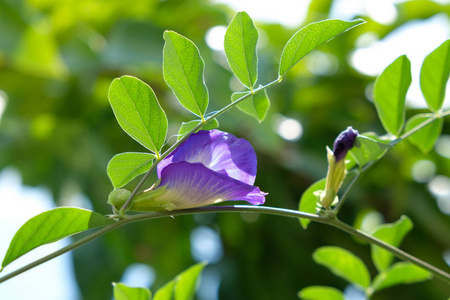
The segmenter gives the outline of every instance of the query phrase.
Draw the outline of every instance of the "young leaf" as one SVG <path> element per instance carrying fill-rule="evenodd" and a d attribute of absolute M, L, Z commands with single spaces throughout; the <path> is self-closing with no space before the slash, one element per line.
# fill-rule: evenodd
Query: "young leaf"
<path fill-rule="evenodd" d="M 246 12 L 238 12 L 228 27 L 225 35 L 224 48 L 229 65 L 234 74 L 242 84 L 251 89 L 256 83 L 258 74 L 257 65 L 257 59 L 256 46 L 258 38 L 258 32 L 251 19 Z"/>
<path fill-rule="evenodd" d="M 119 124 L 125 132 L 142 145 L 157 154 L 164 144 L 167 132 L 168 122 L 166 116 L 157 99 L 152 89 L 146 84 L 137 78 L 129 76 L 121 76 L 123 77 L 114 79 L 109 89 L 108 97 L 112 108 Z"/>
<path fill-rule="evenodd" d="M 115 300 L 151 300 L 151 294 L 150 290 L 146 288 L 134 287 L 129 287 L 122 283 L 113 283 L 113 292 Z"/>
<path fill-rule="evenodd" d="M 298 297 L 304 300 L 344 300 L 344 296 L 342 292 L 334 288 L 326 286 L 312 286 L 304 288 L 298 293 Z"/>
<path fill-rule="evenodd" d="M 74 234 L 90 229 L 104 226 L 115 222 L 95 212 L 83 209 L 67 207 L 59 207 L 40 214 L 30 219 L 18 230 L 13 238 L 2 263 L 2 269 L 16 259 L 28 252 L 42 245 L 54 242 Z"/>
<path fill-rule="evenodd" d="M 439 137 L 442 130 L 443 124 L 443 119 L 441 118 L 434 121 L 410 136 L 409 136 L 407 140 L 417 147 L 424 153 L 428 153 L 433 147 L 436 141 Z M 405 127 L 405 131 L 408 131 L 412 129 L 432 117 L 432 114 L 419 114 L 410 118 L 407 122 Z"/>
<path fill-rule="evenodd" d="M 282 53 L 279 69 L 279 76 L 282 76 L 305 56 L 310 52 L 322 44 L 330 40 L 340 34 L 358 25 L 365 23 L 361 18 L 350 22 L 339 20 L 325 20 L 309 24 L 297 31 L 290 39 L 285 46 Z"/>
<path fill-rule="evenodd" d="M 402 241 L 405 235 L 412 229 L 413 225 L 410 219 L 406 216 L 402 216 L 399 220 L 394 223 L 390 224 L 383 224 L 377 227 L 371 235 L 393 246 L 398 247 Z M 372 244 L 371 247 L 371 253 L 372 259 L 377 269 L 381 272 L 387 270 L 393 259 L 393 255 L 389 252 L 379 247 Z"/>
<path fill-rule="evenodd" d="M 176 96 L 181 104 L 188 110 L 198 116 L 203 117 L 207 109 L 209 98 L 208 90 L 204 82 L 204 62 L 200 55 L 199 51 L 193 42 L 173 31 L 166 31 L 164 34 L 165 45 L 163 51 L 163 75 L 164 79 Z"/>
<path fill-rule="evenodd" d="M 142 153 L 129 152 L 117 154 L 113 157 L 108 164 L 107 169 L 107 173 L 115 189 L 122 187 L 139 175 L 144 173 L 148 171 L 152 165 L 155 155 L 148 153 Z"/>
<path fill-rule="evenodd" d="M 404 109 L 406 94 L 411 82 L 411 67 L 410 62 L 407 57 L 404 55 L 398 58 L 385 69 L 377 79 L 374 86 L 374 101 L 377 112 L 381 122 L 386 131 L 396 136 L 398 136 L 402 129 L 405 118 L 405 109 Z"/>
<path fill-rule="evenodd" d="M 182 122 L 181 126 L 178 133 L 177 140 L 181 139 L 185 134 L 193 129 L 200 123 L 201 123 L 201 120 L 191 120 L 193 121 L 186 122 Z M 200 129 L 196 131 L 196 132 L 200 130 L 210 130 L 215 129 L 219 127 L 219 123 L 217 119 L 213 119 L 207 123 Z"/>
<path fill-rule="evenodd" d="M 172 300 L 173 298 L 175 282 L 173 279 L 172 281 L 168 282 L 155 293 L 153 300 Z"/>
<path fill-rule="evenodd" d="M 424 60 L 420 74 L 420 84 L 422 92 L 430 109 L 435 112 L 441 109 L 444 101 L 447 84 L 450 74 L 450 40 L 447 40 L 427 56 Z"/>
<path fill-rule="evenodd" d="M 175 300 L 188 300 L 192 299 L 195 293 L 197 279 L 203 269 L 206 265 L 206 263 L 198 263 L 183 272 L 177 276 L 177 282 L 175 288 Z"/>
<path fill-rule="evenodd" d="M 344 249 L 337 247 L 328 246 L 319 248 L 313 253 L 313 258 L 315 262 L 328 268 L 336 275 L 348 281 L 365 289 L 370 285 L 370 276 L 368 271 L 362 260 L 350 252 Z"/>
<path fill-rule="evenodd" d="M 258 120 L 260 123 L 264 120 L 266 116 L 270 106 L 270 101 L 267 94 L 265 90 L 256 93 L 244 100 L 237 104 L 238 109 L 251 116 Z M 237 92 L 232 94 L 231 101 L 233 102 L 237 100 L 249 92 Z"/>
<path fill-rule="evenodd" d="M 415 283 L 430 279 L 432 278 L 432 274 L 429 272 L 419 267 L 408 262 L 400 262 L 393 265 L 387 270 L 379 274 L 374 280 L 372 286 L 375 292 L 395 285 L 404 284 L 408 284 Z"/>
<path fill-rule="evenodd" d="M 389 147 L 389 145 L 381 141 L 375 134 L 371 133 L 363 133 L 365 134 L 358 135 L 356 139 L 355 146 L 349 151 L 355 160 L 358 165 L 362 167 L 366 164 L 383 156 Z"/>
<path fill-rule="evenodd" d="M 325 188 L 326 178 L 324 178 L 314 183 L 309 187 L 305 191 L 302 195 L 300 200 L 299 207 L 299 211 L 303 212 L 312 213 L 316 213 L 317 205 L 317 199 L 318 197 L 313 193 L 319 190 L 324 190 Z M 305 229 L 306 229 L 308 225 L 311 221 L 307 219 L 300 219 L 301 226 Z"/>

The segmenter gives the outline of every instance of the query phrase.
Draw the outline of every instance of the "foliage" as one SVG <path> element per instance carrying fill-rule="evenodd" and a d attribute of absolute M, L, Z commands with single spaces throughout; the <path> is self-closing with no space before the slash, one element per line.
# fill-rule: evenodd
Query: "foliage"
<path fill-rule="evenodd" d="M 370 132 L 358 137 L 359 144 L 352 151 L 348 168 L 356 167 L 358 183 L 353 190 L 340 217 L 350 224 L 363 208 L 378 209 L 389 222 L 406 213 L 414 220 L 416 229 L 409 234 L 408 252 L 418 253 L 442 267 L 444 263 L 435 259 L 450 245 L 445 230 L 450 224 L 436 206 L 422 184 L 412 182 L 408 171 L 414 163 L 425 156 L 407 143 L 397 144 L 406 138 L 436 164 L 438 174 L 449 175 L 450 163 L 432 149 L 441 133 L 448 134 L 448 119 L 440 116 L 448 77 L 448 40 L 437 48 L 423 62 L 420 84 L 430 111 L 405 109 L 405 97 L 410 79 L 409 59 L 402 55 L 378 78 L 374 90 L 374 101 L 381 123 L 377 119 L 372 103 L 363 100 L 366 86 L 375 79 L 361 76 L 346 66 L 345 58 L 353 49 L 357 36 L 372 31 L 384 36 L 396 27 L 384 27 L 369 19 L 367 25 L 356 27 L 326 44 L 321 44 L 363 22 L 321 21 L 306 26 L 296 32 L 275 25 L 255 24 L 245 12 L 238 13 L 227 28 L 225 52 L 231 70 L 247 90 L 231 90 L 227 83 L 232 75 L 202 42 L 206 30 L 213 25 L 226 24 L 233 17 L 219 6 L 185 5 L 169 1 L 131 6 L 119 2 L 108 4 L 93 18 L 83 2 L 77 3 L 29 1 L 23 4 L 44 23 L 52 21 L 54 31 L 37 31 L 18 5 L 1 2 L 0 27 L 5 28 L 4 43 L 0 42 L 1 87 L 10 99 L 1 124 L 1 166 L 11 165 L 20 169 L 27 185 L 49 185 L 56 199 L 74 187 L 82 191 L 92 200 L 94 211 L 107 212 L 106 197 L 111 188 L 104 171 L 106 166 L 114 188 L 136 186 L 135 178 L 156 166 L 158 157 L 192 130 L 218 128 L 217 118 L 209 118 L 218 110 L 237 101 L 239 109 L 255 118 L 260 124 L 236 111 L 220 115 L 220 128 L 250 140 L 258 153 L 259 167 L 258 185 L 270 192 L 269 206 L 296 207 L 301 194 L 300 211 L 318 213 L 313 192 L 324 187 L 307 187 L 325 175 L 326 165 L 324 146 L 331 143 L 334 136 L 350 124 L 355 128 L 390 133 L 388 138 Z M 355 261 L 362 260 L 372 275 L 376 273 L 365 250 L 336 231 L 326 232 L 322 226 L 309 226 L 305 233 L 272 216 L 262 216 L 253 223 L 234 215 L 222 214 L 207 226 L 219 226 L 227 258 L 216 266 L 224 269 L 231 262 L 220 290 L 220 299 L 289 298 L 302 288 L 299 296 L 314 299 L 316 293 L 340 294 L 344 284 L 330 274 L 326 274 L 305 258 L 310 256 L 318 245 L 338 245 L 353 256 Z M 99 283 L 116 281 L 127 264 L 136 261 L 143 261 L 155 267 L 162 282 L 192 262 L 187 246 L 189 234 L 198 223 L 198 219 L 180 217 L 174 220 L 156 220 L 141 222 L 111 233 L 92 247 L 87 246 L 74 252 L 77 277 L 84 299 L 110 298 L 112 289 Z M 386 300 L 397 296 L 386 287 L 430 279 L 429 273 L 411 264 L 402 262 L 392 263 L 392 257 L 375 264 L 379 274 L 372 280 L 361 282 L 368 295 L 380 291 Z M 321 51 L 335 57 L 340 65 L 335 75 L 315 76 L 307 68 L 308 57 L 302 58 L 318 46 Z M 305 130 L 301 141 L 290 143 L 282 140 L 272 128 L 280 114 L 300 119 Z M 415 17 L 428 18 L 445 8 L 434 3 L 422 3 L 426 9 L 419 9 L 419 3 L 399 4 L 399 25 Z M 406 297 L 428 298 L 444 293 L 448 287 L 434 280 L 402 291 Z M 36 236 L 39 242 L 27 245 L 25 253 L 35 247 L 92 227 L 84 222 L 78 229 L 72 225 L 69 232 L 58 232 L 49 240 Z M 314 16 L 327 14 L 331 4 L 313 0 L 308 18 L 309 22 L 318 21 Z M 267 83 L 279 74 L 284 82 L 266 92 L 256 82 Z M 115 123 L 106 98 L 110 82 L 109 100 L 120 126 L 146 149 L 125 136 Z M 190 114 L 180 110 L 171 100 L 169 88 Z M 257 48 L 258 31 L 266 35 L 268 45 Z M 316 292 L 306 286 L 329 283 L 338 289 L 322 287 Z M 82 22 L 60 17 L 62 11 L 78 16 Z M 93 256 L 100 257 L 95 266 L 88 263 Z M 401 136 L 423 125 L 413 135 Z M 275 277 L 273 271 L 279 269 L 286 270 Z M 303 39 L 311 39 L 307 47 L 303 47 Z M 302 226 L 306 228 L 308 220 L 302 219 Z M 400 241 L 385 240 L 398 246 Z M 325 31 L 319 40 L 316 32 Z M 172 291 L 174 283 L 169 283 L 167 289 Z M 24 253 L 14 252 L 15 259 Z M 327 267 L 337 268 L 332 261 Z M 43 105 L 35 106 L 36 98 Z M 178 139 L 169 138 L 178 132 Z M 188 65 L 193 72 L 185 73 Z M 426 234 L 427 244 L 421 243 Z"/>

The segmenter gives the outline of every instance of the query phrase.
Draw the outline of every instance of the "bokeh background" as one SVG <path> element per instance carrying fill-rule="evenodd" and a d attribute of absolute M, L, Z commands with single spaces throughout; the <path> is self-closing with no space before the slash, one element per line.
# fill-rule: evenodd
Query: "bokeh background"
<path fill-rule="evenodd" d="M 296 209 L 303 190 L 326 174 L 326 147 L 349 125 L 362 132 L 373 131 L 384 134 L 371 99 L 371 90 L 375 77 L 399 55 L 407 54 L 411 61 L 414 81 L 409 94 L 407 117 L 426 110 L 417 80 L 423 58 L 450 36 L 450 1 L 335 0 L 270 1 L 143 0 L 129 1 L 79 0 L 0 0 L 0 159 L 1 249 L 2 258 L 14 233 L 26 219 L 56 205 L 75 205 L 107 214 L 112 211 L 105 202 L 112 187 L 106 174 L 107 162 L 116 153 L 145 150 L 122 131 L 115 120 L 107 98 L 108 87 L 113 79 L 125 74 L 137 76 L 153 88 L 169 118 L 169 136 L 176 134 L 181 123 L 194 117 L 182 108 L 162 78 L 163 30 L 174 30 L 196 42 L 205 61 L 205 78 L 210 94 L 210 112 L 219 109 L 230 102 L 230 94 L 243 88 L 229 71 L 223 51 L 223 33 L 236 11 L 245 10 L 254 20 L 259 31 L 259 83 L 264 84 L 276 79 L 278 63 L 284 44 L 297 29 L 310 22 L 331 18 L 352 19 L 360 16 L 368 22 L 332 40 L 309 55 L 287 74 L 282 83 L 268 90 L 271 106 L 268 116 L 261 124 L 235 109 L 219 117 L 220 128 L 250 141 L 258 154 L 258 172 L 256 184 L 269 194 L 265 205 Z M 209 261 L 202 278 L 197 299 L 294 299 L 301 288 L 311 285 L 329 285 L 346 291 L 348 299 L 363 299 L 360 293 L 312 261 L 311 254 L 318 246 L 333 245 L 344 247 L 362 258 L 374 276 L 376 271 L 370 259 L 369 246 L 335 229 L 314 223 L 305 232 L 295 220 L 263 215 L 222 214 L 218 215 L 188 216 L 149 221 L 128 225 L 64 256 L 59 265 L 22 275 L 0 286 L 0 299 L 28 299 L 30 292 L 38 299 L 112 299 L 112 282 L 122 280 L 134 285 L 145 285 L 154 290 L 197 261 Z M 395 222 L 403 213 L 411 218 L 415 226 L 402 245 L 403 249 L 447 271 L 450 261 L 450 118 L 444 121 L 443 134 L 432 151 L 426 156 L 406 142 L 400 144 L 361 178 L 341 212 L 341 219 L 368 232 L 379 222 Z M 437 280 L 387 289 L 375 295 L 373 299 L 444 299 L 450 295 L 449 287 Z M 12 271 L 20 265 L 20 261 L 3 271 Z M 41 256 L 55 247 L 37 253 Z"/>

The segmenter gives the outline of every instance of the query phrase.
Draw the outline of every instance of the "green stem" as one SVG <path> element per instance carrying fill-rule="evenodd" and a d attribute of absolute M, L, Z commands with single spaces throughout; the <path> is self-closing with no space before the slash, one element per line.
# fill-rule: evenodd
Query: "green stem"
<path fill-rule="evenodd" d="M 198 125 L 188 132 L 176 142 L 167 150 L 154 161 L 151 167 L 145 174 L 138 184 L 132 192 L 130 196 L 121 208 L 120 207 L 119 214 L 120 216 L 124 216 L 124 213 L 131 207 L 133 200 L 138 192 L 139 192 L 151 174 L 155 169 L 157 165 L 160 161 L 166 157 L 174 150 L 183 142 L 193 133 L 200 129 L 207 123 L 224 113 L 239 103 L 256 93 L 271 87 L 281 82 L 282 77 L 278 77 L 277 79 L 269 83 L 254 90 L 243 96 L 219 110 L 206 119 L 202 118 L 201 122 Z"/>
<path fill-rule="evenodd" d="M 357 230 L 333 217 L 323 216 L 293 210 L 261 206 L 236 205 L 234 206 L 214 206 L 195 208 L 182 210 L 159 212 L 153 212 L 131 215 L 125 215 L 123 219 L 96 231 L 89 235 L 43 258 L 23 267 L 0 278 L 0 283 L 12 278 L 26 271 L 67 252 L 81 246 L 98 237 L 126 224 L 139 221 L 167 217 L 196 214 L 232 212 L 237 213 L 256 213 L 295 218 L 302 218 L 332 226 L 370 243 L 379 246 L 388 251 L 400 259 L 408 261 L 431 272 L 438 278 L 450 285 L 450 274 L 443 271 L 407 253 L 376 238 Z"/>

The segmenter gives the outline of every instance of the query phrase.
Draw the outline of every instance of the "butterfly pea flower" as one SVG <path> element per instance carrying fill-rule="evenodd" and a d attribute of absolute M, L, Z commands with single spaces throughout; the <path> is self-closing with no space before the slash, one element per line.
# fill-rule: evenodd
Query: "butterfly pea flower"
<path fill-rule="evenodd" d="M 169 155 L 160 162 L 157 167 L 158 180 L 153 187 L 141 193 L 136 196 L 130 209 L 138 211 L 172 210 L 198 207 L 230 200 L 243 200 L 255 205 L 264 204 L 267 193 L 262 192 L 258 187 L 253 186 L 256 175 L 257 161 L 255 152 L 249 142 L 243 139 L 239 139 L 231 134 L 217 130 L 201 131 L 193 134 Z"/>
<path fill-rule="evenodd" d="M 333 147 L 333 151 L 327 147 L 327 152 L 328 168 L 325 187 L 325 190 L 318 191 L 316 194 L 319 198 L 319 204 L 326 209 L 333 205 L 337 204 L 338 201 L 337 194 L 346 176 L 347 171 L 346 170 L 345 158 L 348 151 L 352 149 L 355 143 L 358 132 L 351 127 L 349 127 L 339 134 L 334 143 Z"/>

